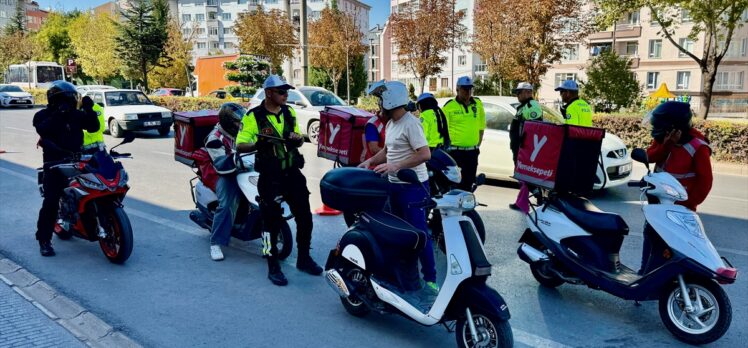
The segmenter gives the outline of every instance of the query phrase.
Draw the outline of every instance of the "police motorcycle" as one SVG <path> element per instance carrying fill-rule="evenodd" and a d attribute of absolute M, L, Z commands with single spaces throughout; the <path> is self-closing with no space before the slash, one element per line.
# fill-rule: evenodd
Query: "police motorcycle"
<path fill-rule="evenodd" d="M 237 170 L 236 179 L 243 195 L 238 208 L 231 235 L 236 238 L 243 241 L 251 241 L 262 237 L 262 219 L 258 202 L 259 196 L 257 185 L 259 173 L 254 170 L 255 152 L 235 154 L 234 158 L 226 158 L 235 161 Z M 189 216 L 191 220 L 200 226 L 210 231 L 212 227 L 213 220 L 218 204 L 218 199 L 215 193 L 203 183 L 198 174 L 190 182 L 192 197 L 197 209 L 190 212 Z M 288 204 L 279 197 L 284 214 L 277 243 L 279 253 L 278 257 L 282 260 L 286 258 L 291 254 L 293 246 L 293 236 L 287 221 L 293 218 Z"/>
<path fill-rule="evenodd" d="M 327 282 L 340 297 L 344 308 L 352 315 L 362 317 L 371 312 L 400 314 L 423 325 L 443 324 L 449 330 L 455 330 L 457 344 L 461 347 L 509 347 L 513 345 L 513 337 L 509 321 L 510 315 L 507 305 L 497 291 L 485 283 L 491 272 L 491 267 L 471 219 L 462 213 L 475 208 L 475 198 L 472 193 L 454 189 L 439 198 L 430 198 L 421 205 L 439 210 L 444 231 L 446 251 L 447 275 L 436 298 L 419 296 L 422 285 L 418 268 L 418 256 L 425 244 L 426 233 L 415 228 L 403 220 L 382 210 L 388 198 L 388 180 L 370 170 L 355 168 L 337 168 L 327 173 L 320 182 L 322 202 L 334 209 L 348 208 L 357 211 L 356 221 L 341 238 L 335 249 L 331 250 L 325 266 Z M 411 183 L 419 183 L 416 173 L 411 169 L 398 171 L 398 179 Z"/>
<path fill-rule="evenodd" d="M 131 224 L 122 203 L 129 189 L 127 173 L 118 159 L 133 157 L 128 153 L 118 153 L 114 149 L 135 139 L 133 135 L 127 135 L 123 141 L 108 151 L 101 149 L 87 153 L 71 153 L 67 159 L 44 163 L 50 170 L 57 170 L 69 180 L 60 201 L 57 221 L 53 231 L 61 240 L 70 240 L 73 236 L 93 242 L 98 241 L 102 251 L 111 263 L 123 264 L 131 254 L 133 246 L 133 236 Z M 44 196 L 43 183 L 44 168 L 37 168 L 40 195 Z M 40 144 L 63 152 L 67 152 L 50 141 L 42 140 Z"/>
<path fill-rule="evenodd" d="M 658 300 L 661 319 L 667 328 L 677 339 L 690 344 L 706 344 L 719 339 L 729 328 L 732 316 L 731 302 L 720 285 L 735 283 L 737 272 L 725 258 L 720 256 L 710 241 L 697 214 L 674 202 L 687 200 L 687 194 L 683 186 L 670 174 L 663 172 L 650 173 L 646 151 L 636 148 L 632 153 L 632 160 L 646 164 L 648 172 L 640 181 L 631 181 L 627 186 L 640 188 L 642 200 L 646 197 L 648 204 L 641 206 L 646 220 L 645 231 L 651 241 L 644 251 L 650 256 L 639 274 L 619 262 L 619 250 L 629 229 L 625 222 L 619 215 L 601 211 L 584 198 L 559 195 L 539 189 L 533 194 L 536 200 L 526 218 L 529 227 L 520 238 L 519 257 L 530 265 L 531 273 L 541 285 L 553 288 L 565 283 L 586 285 L 591 288 L 602 290 L 620 298 L 637 301 Z"/>

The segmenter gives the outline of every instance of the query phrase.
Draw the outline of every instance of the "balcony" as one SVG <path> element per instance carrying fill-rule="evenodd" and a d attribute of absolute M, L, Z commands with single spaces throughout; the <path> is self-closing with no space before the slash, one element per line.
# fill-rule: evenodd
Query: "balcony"
<path fill-rule="evenodd" d="M 487 72 L 487 64 L 477 64 L 479 65 L 475 65 L 475 72 Z"/>
<path fill-rule="evenodd" d="M 617 39 L 637 38 L 641 36 L 641 26 L 638 25 L 620 24 L 616 26 L 615 37 Z M 606 40 L 613 40 L 613 30 L 610 31 L 603 31 L 590 34 L 587 38 L 591 41 Z"/>

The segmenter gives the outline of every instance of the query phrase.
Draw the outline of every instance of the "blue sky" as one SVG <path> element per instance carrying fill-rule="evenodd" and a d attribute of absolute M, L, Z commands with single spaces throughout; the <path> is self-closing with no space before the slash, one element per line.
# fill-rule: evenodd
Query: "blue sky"
<path fill-rule="evenodd" d="M 36 0 L 43 9 L 50 7 L 55 10 L 71 10 L 75 8 L 84 9 L 92 8 L 107 2 L 107 0 L 78 0 L 74 1 L 66 0 Z M 370 13 L 370 27 L 373 27 L 377 24 L 383 24 L 389 15 L 389 1 L 383 0 L 363 0 L 363 2 L 373 7 Z"/>

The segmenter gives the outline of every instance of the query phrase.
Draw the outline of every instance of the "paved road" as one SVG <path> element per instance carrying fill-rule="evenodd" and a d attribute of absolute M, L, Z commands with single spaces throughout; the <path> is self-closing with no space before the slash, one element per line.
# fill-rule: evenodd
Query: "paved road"
<path fill-rule="evenodd" d="M 51 259 L 39 257 L 33 236 L 37 212 L 41 201 L 36 190 L 34 168 L 41 164 L 41 151 L 35 148 L 36 136 L 31 128 L 32 110 L 1 110 L 0 115 L 0 149 L 9 152 L 0 156 L 0 251 L 123 332 L 147 346 L 319 346 L 342 347 L 354 344 L 360 346 L 454 347 L 454 336 L 440 327 L 423 327 L 397 316 L 371 315 L 363 319 L 349 317 L 323 279 L 297 272 L 290 262 L 283 267 L 291 283 L 287 288 L 273 287 L 266 278 L 266 264 L 259 256 L 259 244 L 251 243 L 226 251 L 226 260 L 217 264 L 209 259 L 207 232 L 196 228 L 186 215 L 192 208 L 188 180 L 193 176 L 189 169 L 173 160 L 173 139 L 141 132 L 134 143 L 122 147 L 136 158 L 125 163 L 133 187 L 125 203 L 135 231 L 136 242 L 133 255 L 124 267 L 108 264 L 97 245 L 80 240 L 54 241 L 59 256 Z M 511 322 L 518 346 L 681 346 L 662 326 L 654 301 L 639 307 L 601 292 L 567 284 L 555 290 L 540 289 L 524 263 L 516 257 L 517 240 L 525 225 L 521 215 L 506 208 L 518 193 L 513 187 L 485 186 L 476 193 L 480 201 L 489 205 L 480 209 L 488 230 L 487 252 L 494 267 L 489 283 L 505 297 L 512 314 Z M 712 242 L 740 270 L 748 269 L 748 177 L 715 175 L 715 189 L 699 211 Z M 626 188 L 612 189 L 593 199 L 603 209 L 620 213 L 634 230 L 621 251 L 624 263 L 638 265 L 641 238 L 636 226 L 643 225 L 637 194 Z M 748 340 L 748 282 L 741 276 L 737 283 L 726 288 L 734 307 L 733 325 L 724 337 L 712 346 L 726 347 L 741 346 Z M 345 230 L 341 217 L 315 217 L 313 254 L 320 264 Z M 331 162 L 317 159 L 312 145 L 304 146 L 312 207 L 320 204 L 318 179 L 332 167 Z M 117 141 L 107 136 L 108 147 Z"/>

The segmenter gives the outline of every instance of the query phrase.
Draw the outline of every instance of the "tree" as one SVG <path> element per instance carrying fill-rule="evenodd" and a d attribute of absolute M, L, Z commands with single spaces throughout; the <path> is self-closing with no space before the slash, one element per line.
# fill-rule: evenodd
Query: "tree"
<path fill-rule="evenodd" d="M 230 71 L 225 74 L 226 80 L 239 83 L 241 87 L 241 94 L 254 94 L 258 88 L 262 85 L 270 72 L 270 63 L 257 57 L 242 55 L 234 61 L 228 61 L 224 63 L 224 68 Z"/>
<path fill-rule="evenodd" d="M 5 29 L 6 35 L 10 35 L 18 33 L 27 33 L 26 22 L 25 5 L 25 1 L 21 0 L 16 1 L 16 6 L 14 14 L 10 19 Z"/>
<path fill-rule="evenodd" d="M 276 9 L 266 12 L 262 6 L 258 5 L 256 10 L 249 13 L 240 13 L 238 18 L 235 22 L 234 31 L 239 38 L 239 48 L 242 53 L 268 57 L 271 63 L 273 68 L 280 66 L 284 60 L 292 58 L 294 48 L 298 46 L 298 41 L 295 34 L 296 30 L 286 15 L 282 12 Z"/>
<path fill-rule="evenodd" d="M 144 88 L 148 91 L 148 72 L 158 65 L 167 37 L 167 28 L 163 19 L 168 18 L 168 6 L 159 6 L 165 0 L 132 0 L 128 9 L 122 12 L 123 21 L 118 23 L 119 33 L 116 39 L 117 43 L 117 54 L 125 66 L 124 71 L 126 75 L 137 73 L 143 82 Z M 158 11 L 167 11 L 165 14 Z"/>
<path fill-rule="evenodd" d="M 42 53 L 42 48 L 37 42 L 32 34 L 19 31 L 12 33 L 0 36 L 0 71 L 4 74 L 10 64 L 19 64 L 38 59 Z M 27 66 L 29 76 L 31 73 L 31 65 Z M 31 82 L 29 78 L 29 88 L 31 88 Z"/>
<path fill-rule="evenodd" d="M 360 57 L 365 53 L 366 47 L 362 44 L 363 34 L 357 26 L 353 16 L 333 8 L 326 8 L 321 11 L 320 18 L 309 25 L 309 60 L 312 65 L 328 75 L 333 85 L 334 93 L 338 95 L 338 84 L 352 61 L 352 57 Z"/>
<path fill-rule="evenodd" d="M 426 78 L 440 73 L 447 60 L 445 53 L 457 45 L 457 42 L 463 38 L 466 32 L 466 27 L 460 23 L 465 16 L 465 11 L 454 11 L 454 0 L 421 0 L 417 9 L 412 6 L 408 6 L 398 13 L 391 15 L 390 21 L 393 43 L 397 47 L 396 52 L 400 64 L 411 70 L 420 82 L 420 91 L 423 92 Z"/>
<path fill-rule="evenodd" d="M 115 50 L 117 43 L 116 37 L 118 33 L 116 25 L 110 15 L 106 13 L 100 13 L 95 15 L 87 14 L 81 15 L 70 21 L 68 31 L 72 46 L 76 53 L 78 65 L 85 70 L 87 75 L 96 80 L 98 84 L 103 84 L 105 79 L 114 77 L 119 71 L 122 64 Z"/>
<path fill-rule="evenodd" d="M 583 98 L 593 103 L 596 110 L 611 110 L 616 111 L 623 107 L 630 107 L 640 96 L 641 88 L 636 78 L 631 70 L 631 61 L 626 57 L 619 56 L 614 52 L 604 52 L 593 59 L 587 70 L 588 81 L 583 84 Z"/>
<path fill-rule="evenodd" d="M 694 60 L 700 67 L 702 78 L 702 86 L 700 94 L 701 106 L 699 110 L 699 115 L 702 119 L 706 119 L 711 105 L 712 93 L 718 68 L 728 50 L 736 30 L 744 24 L 741 18 L 742 13 L 748 9 L 748 0 L 704 0 L 698 1 L 682 0 L 596 0 L 600 8 L 599 23 L 605 26 L 613 24 L 620 18 L 621 14 L 646 8 L 652 13 L 652 20 L 657 22 L 660 26 L 660 35 L 664 37 L 684 54 Z M 695 40 L 702 36 L 704 41 L 703 50 L 700 57 L 687 49 L 680 42 L 676 41 L 675 32 L 681 24 L 681 17 L 684 12 L 688 14 L 693 24 L 687 38 Z"/>
<path fill-rule="evenodd" d="M 542 78 L 555 61 L 560 60 L 564 49 L 584 38 L 591 28 L 587 13 L 582 10 L 584 4 L 579 0 L 537 0 L 530 2 L 520 2 L 509 0 L 477 0 L 475 8 L 475 28 L 473 48 L 487 64 L 489 72 L 497 75 L 504 79 L 527 81 L 535 86 L 539 86 Z"/>
<path fill-rule="evenodd" d="M 474 95 L 513 95 L 512 90 L 516 83 L 515 81 L 502 79 L 496 74 L 490 74 L 483 79 L 476 79 L 474 82 Z"/>
<path fill-rule="evenodd" d="M 185 38 L 183 35 L 182 28 L 176 19 L 171 19 L 168 25 L 168 38 L 164 47 L 164 51 L 158 66 L 153 69 L 151 78 L 155 88 L 164 87 L 174 87 L 185 88 L 190 85 L 189 76 L 192 57 L 191 53 L 193 42 L 192 36 Z M 189 31 L 194 33 L 194 30 Z"/>
<path fill-rule="evenodd" d="M 76 53 L 72 46 L 68 30 L 70 22 L 81 15 L 80 11 L 67 12 L 69 13 L 50 12 L 48 16 L 35 36 L 37 41 L 44 49 L 44 60 L 50 60 L 58 63 L 63 64 L 67 58 L 77 58 Z"/>

